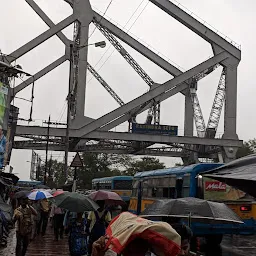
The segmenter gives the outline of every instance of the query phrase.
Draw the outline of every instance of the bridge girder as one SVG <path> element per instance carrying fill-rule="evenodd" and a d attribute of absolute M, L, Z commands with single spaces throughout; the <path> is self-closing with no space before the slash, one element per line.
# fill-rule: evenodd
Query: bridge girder
<path fill-rule="evenodd" d="M 95 139 L 136 141 L 165 144 L 176 143 L 180 143 L 194 145 L 202 145 L 222 147 L 226 154 L 226 160 L 234 158 L 236 149 L 242 145 L 242 141 L 238 140 L 236 132 L 236 114 L 237 108 L 236 104 L 237 92 L 237 67 L 241 58 L 241 50 L 232 44 L 168 0 L 149 0 L 155 5 L 173 17 L 212 45 L 214 56 L 185 72 L 183 72 L 173 65 L 168 62 L 100 15 L 91 9 L 89 1 L 75 1 L 67 0 L 73 9 L 73 14 L 67 18 L 55 25 L 39 7 L 35 3 L 33 0 L 25 0 L 37 13 L 49 27 L 49 29 L 37 37 L 7 56 L 8 62 L 12 62 L 25 54 L 51 37 L 56 34 L 66 46 L 66 54 L 45 68 L 34 75 L 34 80 L 38 79 L 67 60 L 69 60 L 70 50 L 69 46 L 70 42 L 61 31 L 73 22 L 79 24 L 79 29 L 78 40 L 80 45 L 86 45 L 88 41 L 88 30 L 93 18 L 103 25 L 114 35 L 169 73 L 175 77 L 161 85 L 157 85 L 148 92 L 125 104 L 113 111 L 97 119 L 91 119 L 84 116 L 87 60 L 87 47 L 76 49 L 78 56 L 83 56 L 82 60 L 78 59 L 77 68 L 77 75 L 76 88 L 76 101 L 75 101 L 77 112 L 71 126 L 70 137 L 88 139 L 86 140 Z M 193 111 L 190 111 L 189 106 L 192 103 L 188 100 L 187 93 L 191 79 L 219 64 L 226 68 L 226 95 L 224 119 L 225 124 L 224 129 L 224 134 L 222 139 L 214 139 L 193 137 L 193 116 Z M 178 93 L 182 93 L 186 96 L 185 120 L 185 124 L 189 129 L 184 128 L 186 136 L 170 137 L 172 136 L 125 133 L 109 132 L 109 130 L 126 121 L 131 119 L 132 115 L 143 112 L 152 106 L 152 99 L 156 102 L 161 102 Z M 24 127 L 18 126 L 16 135 L 39 135 L 46 136 L 46 129 L 41 127 Z M 65 129 L 57 128 L 50 128 L 50 136 L 65 137 Z M 28 80 L 14 88 L 12 92 L 12 97 L 31 83 L 33 79 Z M 146 153 L 148 148 L 140 151 Z M 74 81 L 74 74 L 71 74 Z"/>

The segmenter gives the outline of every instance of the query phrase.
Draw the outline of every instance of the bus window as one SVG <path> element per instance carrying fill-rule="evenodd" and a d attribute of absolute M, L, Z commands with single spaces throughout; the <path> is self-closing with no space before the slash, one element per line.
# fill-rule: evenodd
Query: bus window
<path fill-rule="evenodd" d="M 114 189 L 117 189 L 128 190 L 132 189 L 132 180 L 114 180 Z"/>
<path fill-rule="evenodd" d="M 152 189 L 148 188 L 143 188 L 143 197 L 152 197 Z"/>
<path fill-rule="evenodd" d="M 181 178 L 177 178 L 176 183 L 177 198 L 182 198 L 183 186 L 183 179 Z"/>
<path fill-rule="evenodd" d="M 189 197 L 190 195 L 190 175 L 185 175 L 183 178 L 183 197 Z"/>
<path fill-rule="evenodd" d="M 168 198 L 169 196 L 169 188 L 163 188 L 163 196 L 164 198 Z"/>
<path fill-rule="evenodd" d="M 157 189 L 156 188 L 152 188 L 152 197 L 156 197 L 157 193 Z"/>

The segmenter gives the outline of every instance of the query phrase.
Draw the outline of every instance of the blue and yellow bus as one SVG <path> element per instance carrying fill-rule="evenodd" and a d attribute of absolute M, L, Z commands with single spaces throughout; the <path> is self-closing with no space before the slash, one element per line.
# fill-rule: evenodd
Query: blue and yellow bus
<path fill-rule="evenodd" d="M 245 233 L 252 234 L 256 232 L 256 205 L 253 198 L 248 198 L 246 194 L 223 183 L 203 177 L 202 174 L 218 167 L 222 164 L 205 163 L 181 167 L 176 167 L 167 169 L 141 172 L 135 174 L 129 208 L 130 212 L 138 213 L 144 210 L 149 205 L 158 199 L 169 198 L 196 197 L 204 199 L 224 202 L 242 218 L 245 223 L 244 225 L 234 225 L 228 224 L 210 225 L 194 223 L 194 233 L 198 236 L 208 235 L 237 234 Z"/>
<path fill-rule="evenodd" d="M 133 177 L 131 176 L 115 176 L 111 177 L 97 178 L 92 180 L 92 189 L 95 190 L 109 190 L 115 192 L 120 195 L 121 198 L 128 204 L 129 204 L 132 188 Z"/>

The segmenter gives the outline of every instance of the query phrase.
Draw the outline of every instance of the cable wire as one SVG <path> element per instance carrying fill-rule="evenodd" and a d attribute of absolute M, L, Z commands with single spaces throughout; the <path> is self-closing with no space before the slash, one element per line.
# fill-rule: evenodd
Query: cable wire
<path fill-rule="evenodd" d="M 149 2 L 147 2 L 147 3 L 143 8 L 135 20 L 127 31 L 127 34 L 135 24 L 146 8 L 148 6 Z M 132 15 L 126 23 L 124 27 L 125 28 L 137 11 L 143 3 L 144 2 L 146 1 L 144 0 L 142 0 Z M 103 63 L 97 70 L 98 71 L 102 69 L 102 68 L 110 58 L 112 56 L 116 49 L 115 50 L 114 48 L 108 57 Z M 97 66 L 109 49 L 110 49 L 111 45 L 110 45 L 106 51 L 104 52 L 102 56 L 96 64 L 95 67 Z M 88 81 L 87 83 L 89 83 L 93 78 L 92 76 Z"/>
<path fill-rule="evenodd" d="M 111 5 L 113 1 L 114 0 L 110 0 L 110 1 L 106 9 L 105 8 L 105 12 L 103 14 L 101 20 L 103 18 Z M 96 30 L 96 25 L 94 29 L 92 32 L 89 36 L 88 39 L 93 35 Z"/>
<path fill-rule="evenodd" d="M 141 11 L 139 15 L 135 20 L 131 26 L 127 31 L 128 32 L 130 31 L 137 21 L 148 5 L 150 3 L 148 2 Z M 113 50 L 106 60 L 102 63 L 102 64 L 98 69 L 97 71 L 100 71 L 102 68 L 107 62 L 113 54 L 114 53 L 116 49 L 113 49 Z"/>

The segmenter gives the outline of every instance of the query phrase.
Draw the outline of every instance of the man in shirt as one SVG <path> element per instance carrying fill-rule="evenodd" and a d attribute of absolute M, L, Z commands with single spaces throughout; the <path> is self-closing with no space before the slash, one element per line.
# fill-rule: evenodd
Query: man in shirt
<path fill-rule="evenodd" d="M 89 243 L 88 250 L 90 256 L 92 252 L 92 244 L 100 238 L 100 237 L 105 235 L 106 227 L 107 227 L 111 220 L 111 215 L 109 211 L 105 209 L 105 202 L 103 201 L 97 201 L 97 205 L 98 204 L 100 208 L 96 211 L 92 212 L 89 212 L 87 222 L 87 231 L 90 235 L 89 236 Z"/>
<path fill-rule="evenodd" d="M 46 199 L 42 199 L 39 204 L 40 206 L 40 219 L 38 224 L 37 233 L 39 235 L 42 228 L 42 236 L 44 236 L 46 231 L 50 209 L 49 201 Z"/>
<path fill-rule="evenodd" d="M 55 240 L 58 241 L 59 237 L 60 237 L 61 240 L 63 237 L 64 228 L 63 224 L 64 218 L 65 213 L 64 210 L 58 207 L 54 204 L 52 204 L 51 212 L 50 215 L 50 219 L 53 219 L 54 232 L 55 236 Z"/>
<path fill-rule="evenodd" d="M 17 241 L 16 246 L 16 256 L 25 256 L 31 235 L 33 222 L 32 221 L 32 214 L 36 216 L 37 214 L 36 210 L 31 206 L 28 205 L 28 201 L 27 198 L 22 198 L 24 199 L 20 199 L 20 206 L 14 211 L 13 222 L 16 223 L 16 237 Z"/>

